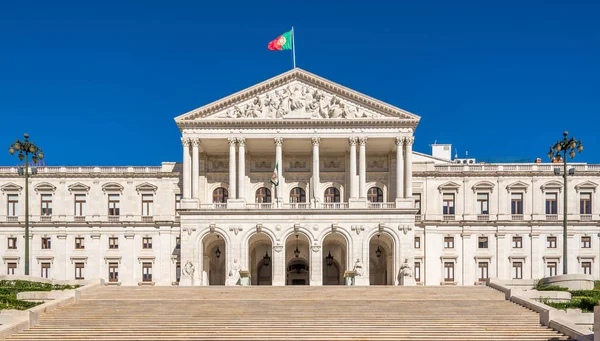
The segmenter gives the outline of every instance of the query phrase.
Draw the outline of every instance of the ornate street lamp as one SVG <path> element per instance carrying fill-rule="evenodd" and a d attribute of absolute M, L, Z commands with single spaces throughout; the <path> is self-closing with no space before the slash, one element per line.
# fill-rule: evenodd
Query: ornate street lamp
<path fill-rule="evenodd" d="M 298 258 L 300 254 L 300 252 L 298 246 L 298 235 L 296 235 L 297 242 L 297 246 L 294 252 L 295 257 Z"/>
<path fill-rule="evenodd" d="M 13 155 L 16 151 L 20 161 L 26 160 L 23 168 L 19 168 L 19 175 L 25 175 L 25 275 L 29 275 L 29 204 L 28 187 L 29 171 L 28 167 L 29 157 L 30 153 L 34 163 L 36 163 L 44 157 L 43 151 L 32 142 L 28 140 L 29 136 L 28 134 L 24 134 L 25 141 L 16 140 L 8 149 L 10 154 Z M 32 174 L 37 173 L 36 168 L 32 168 Z"/>
<path fill-rule="evenodd" d="M 265 256 L 263 258 L 263 262 L 265 266 L 269 266 L 271 261 L 271 257 L 269 256 L 268 251 L 266 251 Z"/>
<path fill-rule="evenodd" d="M 329 250 L 329 253 L 327 257 L 326 258 L 326 262 L 327 266 L 331 266 L 333 265 L 333 261 L 334 257 L 331 254 Z"/>
<path fill-rule="evenodd" d="M 218 258 L 220 258 L 221 252 L 218 245 L 217 246 L 217 250 L 215 252 L 215 256 Z M 218 244 L 219 236 L 219 235 L 217 235 L 217 242 Z"/>
<path fill-rule="evenodd" d="M 567 175 L 574 175 L 574 169 L 567 171 L 567 153 L 572 160 L 575 156 L 575 151 L 582 152 L 584 147 L 581 140 L 575 140 L 572 136 L 569 140 L 567 130 L 563 134 L 563 140 L 557 141 L 555 145 L 550 147 L 548 154 L 548 157 L 552 160 L 558 161 L 562 159 L 563 163 L 563 174 L 564 186 L 563 197 L 564 201 L 563 214 L 563 274 L 567 274 L 567 230 Z M 556 168 L 553 172 L 557 175 L 560 175 L 560 169 Z"/>
<path fill-rule="evenodd" d="M 382 253 L 382 250 L 380 249 L 379 240 L 380 235 L 379 234 L 377 235 L 378 239 L 378 247 L 376 251 L 375 251 L 377 259 L 378 258 L 380 258 Z"/>

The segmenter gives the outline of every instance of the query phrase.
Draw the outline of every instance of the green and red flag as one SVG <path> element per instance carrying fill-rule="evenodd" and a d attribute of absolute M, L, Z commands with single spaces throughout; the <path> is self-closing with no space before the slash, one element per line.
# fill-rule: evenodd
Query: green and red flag
<path fill-rule="evenodd" d="M 272 41 L 268 44 L 268 49 L 271 50 L 290 50 L 292 49 L 293 39 L 293 35 L 292 30 L 291 30 L 284 33 Z"/>

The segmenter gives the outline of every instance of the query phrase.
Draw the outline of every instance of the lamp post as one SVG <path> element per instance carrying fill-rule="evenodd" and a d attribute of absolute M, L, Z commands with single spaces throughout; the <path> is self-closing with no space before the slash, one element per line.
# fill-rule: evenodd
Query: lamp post
<path fill-rule="evenodd" d="M 563 274 L 567 274 L 567 218 L 567 174 L 574 175 L 574 169 L 572 169 L 567 172 L 567 153 L 572 160 L 575 155 L 575 151 L 582 152 L 583 150 L 583 145 L 581 140 L 575 140 L 572 136 L 569 140 L 567 130 L 563 134 L 563 140 L 557 141 L 555 145 L 550 147 L 548 154 L 548 157 L 552 160 L 558 160 L 562 159 L 563 163 L 563 175 L 564 186 L 563 197 L 564 201 L 563 216 Z M 556 168 L 554 172 L 557 176 L 560 174 L 560 169 Z"/>
<path fill-rule="evenodd" d="M 16 140 L 9 148 L 9 152 L 12 156 L 16 152 L 18 152 L 18 157 L 21 162 L 25 159 L 24 169 L 19 168 L 19 175 L 24 174 L 25 178 L 25 275 L 29 275 L 29 203 L 28 186 L 29 172 L 28 165 L 30 153 L 32 156 L 32 160 L 35 164 L 44 157 L 43 151 L 32 142 L 28 140 L 29 136 L 28 134 L 24 134 L 24 141 Z"/>

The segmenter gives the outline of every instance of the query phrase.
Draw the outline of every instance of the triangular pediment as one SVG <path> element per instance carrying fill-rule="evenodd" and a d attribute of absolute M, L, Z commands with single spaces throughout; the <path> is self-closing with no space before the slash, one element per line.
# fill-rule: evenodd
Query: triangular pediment
<path fill-rule="evenodd" d="M 509 192 L 513 191 L 520 190 L 527 192 L 527 190 L 529 186 L 528 184 L 521 181 L 516 181 L 506 186 L 507 191 Z"/>
<path fill-rule="evenodd" d="M 595 192 L 598 185 L 597 183 L 590 181 L 586 181 L 584 182 L 579 184 L 575 186 L 576 191 L 579 192 L 583 190 L 591 190 L 594 192 Z"/>
<path fill-rule="evenodd" d="M 2 185 L 0 188 L 2 191 L 3 192 L 20 192 L 22 189 L 22 187 L 13 183 L 9 183 Z"/>
<path fill-rule="evenodd" d="M 69 191 L 73 192 L 74 191 L 84 192 L 88 192 L 90 188 L 90 187 L 84 184 L 78 182 L 68 186 Z"/>
<path fill-rule="evenodd" d="M 495 186 L 496 185 L 491 182 L 487 181 L 481 181 L 472 186 L 472 188 L 474 192 L 478 190 L 486 190 L 492 192 Z"/>
<path fill-rule="evenodd" d="M 543 193 L 544 192 L 548 190 L 557 190 L 561 191 L 563 186 L 561 182 L 554 180 L 552 180 L 547 182 L 540 187 Z"/>
<path fill-rule="evenodd" d="M 156 191 L 158 187 L 152 184 L 146 182 L 136 186 L 136 191 L 140 192 L 143 191 L 150 192 L 154 192 Z"/>
<path fill-rule="evenodd" d="M 232 121 L 245 122 L 285 120 L 354 120 L 359 121 L 372 120 L 401 121 L 406 127 L 413 128 L 418 124 L 420 117 L 409 112 L 380 101 L 300 69 L 297 68 L 217 101 L 191 111 L 175 118 L 179 127 L 218 121 Z"/>
<path fill-rule="evenodd" d="M 108 191 L 115 192 L 120 192 L 122 191 L 124 187 L 118 183 L 112 182 L 108 182 L 110 183 L 107 183 L 102 186 L 102 190 L 105 192 L 110 192 Z"/>
<path fill-rule="evenodd" d="M 438 186 L 438 191 L 439 189 L 440 193 L 444 191 L 453 191 L 458 192 L 460 185 L 454 182 L 450 181 Z"/>

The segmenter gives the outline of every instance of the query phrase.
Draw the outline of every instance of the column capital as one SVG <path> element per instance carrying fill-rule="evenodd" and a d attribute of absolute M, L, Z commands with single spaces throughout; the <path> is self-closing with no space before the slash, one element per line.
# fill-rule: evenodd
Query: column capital
<path fill-rule="evenodd" d="M 405 142 L 407 146 L 412 146 L 414 143 L 414 136 L 410 136 L 405 138 Z"/>
<path fill-rule="evenodd" d="M 282 146 L 283 142 L 283 138 L 281 137 L 276 137 L 275 139 L 274 137 L 274 142 L 276 146 Z"/>
<path fill-rule="evenodd" d="M 240 147 L 245 146 L 246 140 L 247 139 L 243 137 L 241 138 L 237 138 L 237 142 Z"/>
<path fill-rule="evenodd" d="M 395 144 L 398 146 L 402 146 L 404 144 L 405 140 L 405 138 L 403 137 L 396 137 L 395 140 Z"/>
<path fill-rule="evenodd" d="M 189 147 L 191 143 L 191 139 L 190 138 L 186 138 L 182 137 L 181 140 L 183 146 L 185 147 Z"/>
<path fill-rule="evenodd" d="M 312 145 L 315 146 L 319 146 L 320 142 L 320 137 L 312 137 L 311 140 Z"/>
<path fill-rule="evenodd" d="M 193 147 L 195 147 L 199 146 L 200 142 L 200 139 L 198 138 L 191 138 L 191 143 Z"/>
<path fill-rule="evenodd" d="M 362 145 L 366 145 L 367 139 L 367 137 L 359 137 L 358 140 L 359 140 L 359 144 Z"/>
<path fill-rule="evenodd" d="M 230 146 L 231 148 L 231 146 L 235 146 L 236 142 L 237 142 L 237 138 L 228 138 L 228 142 Z"/>
<path fill-rule="evenodd" d="M 350 137 L 349 140 L 349 145 L 351 146 L 355 146 L 358 140 L 357 137 Z"/>

